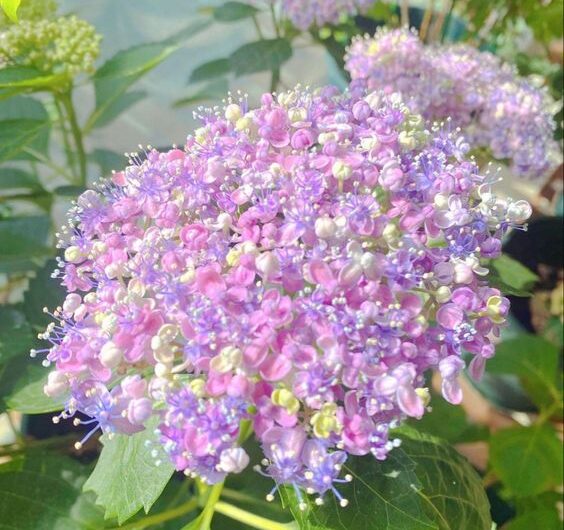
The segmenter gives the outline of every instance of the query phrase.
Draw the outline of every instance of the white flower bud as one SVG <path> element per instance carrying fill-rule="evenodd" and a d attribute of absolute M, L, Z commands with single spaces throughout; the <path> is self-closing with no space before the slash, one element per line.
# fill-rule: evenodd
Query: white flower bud
<path fill-rule="evenodd" d="M 249 463 L 249 456 L 243 448 L 237 447 L 229 448 L 223 450 L 220 455 L 220 462 L 218 466 L 218 470 L 228 473 L 240 473 L 246 468 Z"/>
<path fill-rule="evenodd" d="M 230 104 L 226 106 L 225 111 L 225 118 L 231 122 L 235 122 L 241 118 L 242 114 L 240 106 L 236 104 Z"/>
<path fill-rule="evenodd" d="M 109 368 L 113 368 L 117 366 L 121 361 L 123 357 L 123 351 L 118 347 L 117 347 L 113 341 L 109 341 L 101 348 L 99 358 L 100 362 L 104 367 Z"/>
<path fill-rule="evenodd" d="M 438 303 L 445 303 L 449 301 L 451 297 L 451 291 L 449 287 L 447 286 L 442 286 L 437 289 L 437 290 L 435 294 L 435 297 Z"/>
<path fill-rule="evenodd" d="M 333 237 L 337 231 L 337 227 L 335 221 L 331 218 L 327 216 L 323 216 L 318 218 L 315 223 L 315 232 L 316 236 L 322 239 L 327 239 Z"/>
<path fill-rule="evenodd" d="M 336 179 L 341 181 L 346 180 L 351 177 L 352 173 L 352 168 L 346 163 L 340 160 L 338 160 L 333 163 L 332 170 L 333 175 Z"/>
<path fill-rule="evenodd" d="M 276 276 L 279 271 L 279 263 L 278 259 L 275 254 L 269 251 L 260 254 L 256 257 L 255 261 L 255 265 L 258 272 L 266 279 Z"/>
<path fill-rule="evenodd" d="M 63 304 L 63 311 L 66 313 L 74 313 L 78 308 L 82 302 L 81 296 L 76 293 L 70 293 L 66 298 Z"/>
<path fill-rule="evenodd" d="M 74 263 L 78 263 L 84 260 L 85 256 L 83 252 L 78 247 L 73 245 L 66 248 L 64 253 L 64 257 L 67 262 Z"/>
<path fill-rule="evenodd" d="M 44 387 L 44 393 L 48 396 L 53 398 L 59 396 L 65 392 L 66 392 L 69 387 L 69 383 L 67 377 L 61 372 L 57 371 L 53 371 L 48 374 L 47 384 Z"/>

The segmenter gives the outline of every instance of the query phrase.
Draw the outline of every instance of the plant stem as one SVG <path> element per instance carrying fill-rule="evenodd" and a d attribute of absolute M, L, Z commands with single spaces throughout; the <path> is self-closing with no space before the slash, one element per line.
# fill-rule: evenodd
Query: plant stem
<path fill-rule="evenodd" d="M 151 516 L 145 517 L 138 521 L 127 524 L 126 525 L 117 527 L 110 530 L 141 530 L 150 526 L 177 518 L 192 511 L 198 507 L 198 500 L 194 497 L 178 507 Z"/>
<path fill-rule="evenodd" d="M 68 91 L 61 94 L 60 98 L 68 116 L 72 134 L 77 152 L 79 169 L 79 180 L 77 184 L 82 186 L 86 186 L 86 156 L 84 148 L 82 135 L 80 127 L 78 123 L 72 99 L 72 86 Z"/>
<path fill-rule="evenodd" d="M 71 182 L 75 182 L 75 177 L 71 174 L 66 171 L 66 169 L 60 166 L 52 161 L 43 154 L 28 146 L 25 146 L 22 150 L 36 158 L 39 161 L 57 173 L 63 176 Z"/>
<path fill-rule="evenodd" d="M 269 91 L 271 92 L 275 92 L 278 86 L 280 79 L 280 69 L 278 68 L 273 69 L 271 75 L 270 87 Z"/>
<path fill-rule="evenodd" d="M 280 31 L 276 17 L 273 0 L 270 3 L 270 12 L 274 29 L 275 31 L 276 37 L 280 37 Z"/>
<path fill-rule="evenodd" d="M 293 526 L 286 524 L 280 523 L 248 512 L 230 504 L 219 500 L 215 505 L 215 510 L 219 513 L 259 530 L 289 530 Z"/>
<path fill-rule="evenodd" d="M 409 1 L 407 0 L 403 0 L 401 1 L 400 10 L 400 16 L 401 26 L 404 27 L 409 27 Z"/>
<path fill-rule="evenodd" d="M 210 530 L 210 526 L 215 510 L 215 508 L 219 500 L 222 490 L 224 486 L 224 482 L 221 482 L 211 487 L 203 510 L 201 516 L 201 520 L 198 527 L 198 530 Z"/>
<path fill-rule="evenodd" d="M 69 135 L 66 125 L 66 117 L 64 112 L 63 107 L 58 95 L 54 93 L 54 102 L 56 111 L 58 116 L 61 133 L 63 140 L 64 148 L 67 159 L 68 167 L 74 172 L 76 169 L 76 162 L 75 155 L 72 150 L 70 142 Z M 76 176 L 75 178 L 72 180 L 76 180 Z"/>
<path fill-rule="evenodd" d="M 261 29 L 257 19 L 256 15 L 253 15 L 252 18 L 253 22 L 260 40 L 264 40 L 264 36 Z"/>

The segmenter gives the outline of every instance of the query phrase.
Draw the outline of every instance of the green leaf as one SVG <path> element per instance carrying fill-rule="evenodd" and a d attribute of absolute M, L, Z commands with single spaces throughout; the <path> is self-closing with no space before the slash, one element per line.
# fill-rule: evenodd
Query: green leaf
<path fill-rule="evenodd" d="M 159 421 L 155 416 L 148 424 L 146 430 L 131 436 L 117 434 L 111 439 L 104 435 L 101 439 L 104 446 L 95 468 L 84 487 L 86 491 L 94 491 L 97 496 L 97 503 L 104 507 L 106 518 L 117 517 L 119 525 L 143 508 L 147 512 L 158 498 L 172 475 L 174 470 L 166 455 L 160 454 L 157 458 L 161 459 L 160 465 L 156 465 L 155 457 L 151 455 L 153 449 L 147 442 L 155 441 L 154 429 Z M 160 448 L 160 444 L 155 444 L 154 448 Z"/>
<path fill-rule="evenodd" d="M 410 420 L 410 425 L 419 431 L 427 433 L 445 440 L 452 444 L 472 442 L 487 439 L 488 435 L 488 430 L 485 426 L 480 426 L 470 423 L 462 407 L 455 406 L 444 400 L 440 394 L 432 393 L 431 408 L 431 412 L 427 412 L 420 420 Z"/>
<path fill-rule="evenodd" d="M 261 40 L 243 45 L 234 52 L 232 54 L 229 59 L 231 67 L 236 76 L 240 76 L 263 71 L 272 71 L 277 69 L 292 56 L 292 48 L 289 41 L 283 38 L 274 38 L 276 39 Z"/>
<path fill-rule="evenodd" d="M 32 342 L 33 336 L 32 330 L 23 313 L 13 308 L 6 306 L 0 306 L 0 364 L 17 355 L 28 353 Z"/>
<path fill-rule="evenodd" d="M 500 430 L 490 438 L 490 463 L 493 470 L 502 482 L 506 490 L 513 496 L 520 497 L 536 495 L 548 489 L 561 485 L 563 477 L 562 443 L 553 428 L 546 424 L 538 424 L 531 427 L 517 427 Z"/>
<path fill-rule="evenodd" d="M 0 410 L 5 409 L 12 410 L 28 414 L 36 414 L 57 411 L 63 408 L 64 399 L 53 399 L 46 396 L 42 390 L 46 383 L 49 370 L 42 366 L 39 359 L 32 359 L 27 355 L 18 355 L 0 367 Z"/>
<path fill-rule="evenodd" d="M 102 511 L 92 502 L 92 495 L 83 493 L 81 489 L 88 472 L 88 468 L 69 458 L 52 453 L 34 453 L 27 453 L 16 467 L 10 463 L 0 466 L 0 528 L 14 530 L 99 530 L 105 527 Z M 1 470 L 5 465 L 7 470 Z"/>
<path fill-rule="evenodd" d="M 102 65 L 93 77 L 95 90 L 96 108 L 88 119 L 84 128 L 86 133 L 96 126 L 99 120 L 108 120 L 110 110 L 121 107 L 119 101 L 130 86 L 161 63 L 181 46 L 180 39 L 188 38 L 203 30 L 208 24 L 198 20 L 175 36 L 164 41 L 139 45 L 119 52 Z"/>
<path fill-rule="evenodd" d="M 18 168 L 4 167 L 0 169 L 0 194 L 4 196 L 16 193 L 20 194 L 24 192 L 33 192 L 40 191 L 43 189 L 36 175 L 27 172 Z"/>
<path fill-rule="evenodd" d="M 49 115 L 43 103 L 32 97 L 24 96 L 15 96 L 6 101 L 0 101 L 0 121 L 9 120 L 33 120 L 43 123 L 36 137 L 26 145 L 22 146 L 22 150 L 11 156 L 11 158 L 27 160 L 35 160 L 35 158 L 25 152 L 24 148 L 28 147 L 40 153 L 45 154 L 48 150 L 50 133 L 51 127 Z"/>
<path fill-rule="evenodd" d="M 230 66 L 229 59 L 221 58 L 203 64 L 194 69 L 190 75 L 189 82 L 198 82 L 222 76 L 229 72 Z"/>
<path fill-rule="evenodd" d="M 497 287 L 505 294 L 520 296 L 530 296 L 530 293 L 536 281 L 538 281 L 538 276 L 516 260 L 507 255 L 503 255 L 491 262 L 490 266 L 491 268 L 488 278 L 490 285 Z"/>
<path fill-rule="evenodd" d="M 215 20 L 221 22 L 231 22 L 254 16 L 254 15 L 260 11 L 252 5 L 234 1 L 229 1 L 218 7 L 213 10 L 213 15 Z"/>
<path fill-rule="evenodd" d="M 29 286 L 24 295 L 23 311 L 29 323 L 35 331 L 43 331 L 48 324 L 53 321 L 52 317 L 43 312 L 44 307 L 52 309 L 62 304 L 65 296 L 65 291 L 61 285 L 59 279 L 55 279 L 51 277 L 52 272 L 56 269 L 57 265 L 55 260 L 48 260 L 36 273 L 34 278 L 30 281 Z"/>
<path fill-rule="evenodd" d="M 295 496 L 289 488 L 284 490 L 283 494 L 298 523 L 301 530 L 397 530 L 437 529 L 454 530 L 465 528 L 476 530 L 491 530 L 488 501 L 478 476 L 465 459 L 449 446 L 431 437 L 420 435 L 411 431 L 402 435 L 402 447 L 393 450 L 385 461 L 380 462 L 370 456 L 360 457 L 349 457 L 343 471 L 353 476 L 352 483 L 337 486 L 342 495 L 350 501 L 346 508 L 341 508 L 336 501 L 328 495 L 324 506 L 316 506 L 309 498 L 306 510 L 302 512 L 297 506 Z"/>
<path fill-rule="evenodd" d="M 147 96 L 147 92 L 142 90 L 134 91 L 124 93 L 103 110 L 97 119 L 92 128 L 100 128 L 109 124 L 117 118 L 121 114 L 128 110 Z"/>
<path fill-rule="evenodd" d="M 206 101 L 215 100 L 219 100 L 225 96 L 228 90 L 228 83 L 226 79 L 222 78 L 210 82 L 198 88 L 187 96 L 174 102 L 173 107 L 177 108 L 183 106 L 199 104 Z"/>
<path fill-rule="evenodd" d="M 0 219 L 0 250 L 0 272 L 10 272 L 34 269 L 42 259 L 52 254 L 52 249 L 46 245 L 50 222 L 48 216 L 31 216 L 5 219 Z"/>
<path fill-rule="evenodd" d="M 10 159 L 16 158 L 27 147 L 31 147 L 40 134 L 48 127 L 48 123 L 42 120 L 28 119 L 9 119 L 0 121 L 0 162 Z"/>
<path fill-rule="evenodd" d="M 22 0 L 0 0 L 0 6 L 3 10 L 9 19 L 13 22 L 17 22 L 17 11 Z"/>
<path fill-rule="evenodd" d="M 90 159 L 100 167 L 101 177 L 108 177 L 111 173 L 112 170 L 118 170 L 125 165 L 126 160 L 123 154 L 119 154 L 109 150 L 103 149 L 95 149 L 89 156 Z"/>
<path fill-rule="evenodd" d="M 554 403 L 560 403 L 562 399 L 561 393 L 557 385 L 557 379 L 559 375 L 558 363 L 559 359 L 559 351 L 556 346 L 542 337 L 526 334 L 522 334 L 515 338 L 501 342 L 496 348 L 496 355 L 488 361 L 487 369 L 489 374 L 510 374 L 517 375 L 530 396 L 538 406 L 542 408 L 547 407 Z"/>
<path fill-rule="evenodd" d="M 562 524 L 559 512 L 556 506 L 552 509 L 536 509 L 523 514 L 510 521 L 504 528 L 506 530 L 530 530 L 535 528 L 545 530 L 562 530 Z"/>
<path fill-rule="evenodd" d="M 35 90 L 49 89 L 59 84 L 67 77 L 62 74 L 45 74 L 31 67 L 15 66 L 8 66 L 0 70 L 0 89 L 9 89 L 15 91 L 13 92 L 28 90 L 34 91 Z"/>

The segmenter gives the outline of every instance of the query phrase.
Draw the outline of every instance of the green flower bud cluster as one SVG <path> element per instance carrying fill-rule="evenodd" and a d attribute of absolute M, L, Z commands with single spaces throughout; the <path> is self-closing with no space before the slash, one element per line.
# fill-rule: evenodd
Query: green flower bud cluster
<path fill-rule="evenodd" d="M 18 23 L 7 26 L 0 33 L 0 64 L 32 67 L 39 71 L 54 74 L 65 74 L 70 78 L 82 72 L 92 72 L 94 68 L 94 63 L 99 54 L 99 45 L 101 38 L 96 32 L 94 27 L 85 21 L 73 16 L 62 16 L 53 18 L 34 20 L 21 19 Z"/>
<path fill-rule="evenodd" d="M 55 0 L 23 0 L 17 11 L 17 16 L 19 21 L 26 20 L 40 20 L 54 17 L 57 10 L 57 5 Z M 0 12 L 0 29 L 13 24 L 4 13 L 1 9 Z"/>

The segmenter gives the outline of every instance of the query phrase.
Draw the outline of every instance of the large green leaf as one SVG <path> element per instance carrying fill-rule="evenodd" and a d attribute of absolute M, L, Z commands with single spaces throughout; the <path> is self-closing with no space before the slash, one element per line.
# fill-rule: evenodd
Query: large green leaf
<path fill-rule="evenodd" d="M 221 22 L 231 22 L 254 16 L 260 10 L 251 5 L 235 1 L 229 1 L 214 9 L 213 12 L 214 19 Z"/>
<path fill-rule="evenodd" d="M 93 495 L 82 492 L 81 488 L 89 471 L 86 467 L 68 458 L 51 453 L 31 453 L 16 461 L 17 465 L 9 462 L 0 466 L 0 529 L 5 530 L 100 530 L 105 527 L 102 511 L 93 503 Z"/>
<path fill-rule="evenodd" d="M 0 169 L 0 195 L 4 196 L 19 193 L 29 193 L 43 190 L 42 187 L 36 175 L 27 172 L 19 168 L 4 167 Z"/>
<path fill-rule="evenodd" d="M 27 355 L 23 354 L 14 357 L 8 362 L 0 367 L 0 410 L 8 409 L 28 414 L 36 414 L 57 411 L 63 408 L 63 399 L 53 399 L 46 396 L 43 392 L 43 388 L 47 381 L 48 369 L 42 366 L 39 359 L 32 359 Z"/>
<path fill-rule="evenodd" d="M 287 39 L 281 38 L 275 38 L 248 43 L 237 49 L 229 58 L 232 71 L 238 76 L 250 74 L 263 71 L 273 71 L 277 69 L 292 56 L 292 48 L 290 43 Z"/>
<path fill-rule="evenodd" d="M 0 95 L 0 99 L 4 99 L 22 92 L 26 92 L 50 89 L 66 81 L 67 77 L 63 74 L 46 74 L 30 67 L 16 66 L 8 66 L 0 69 L 0 88 L 2 91 Z"/>
<path fill-rule="evenodd" d="M 284 497 L 297 520 L 301 530 L 401 530 L 433 529 L 456 530 L 464 528 L 475 530 L 490 530 L 491 524 L 488 501 L 478 476 L 465 459 L 449 446 L 434 438 L 410 430 L 402 435 L 402 448 L 392 450 L 386 461 L 380 462 L 371 457 L 350 457 L 343 470 L 354 477 L 350 484 L 337 486 L 342 495 L 349 500 L 349 505 L 344 509 L 328 494 L 324 505 L 318 507 L 309 498 L 306 510 L 302 512 L 297 506 L 295 495 L 288 489 L 284 490 Z"/>
<path fill-rule="evenodd" d="M 203 64 L 194 69 L 190 75 L 189 82 L 198 82 L 223 76 L 230 71 L 230 64 L 229 59 L 222 58 L 210 61 Z"/>
<path fill-rule="evenodd" d="M 100 177 L 108 177 L 111 173 L 112 170 L 120 170 L 126 163 L 126 159 L 123 154 L 119 154 L 109 150 L 103 149 L 96 149 L 88 156 L 92 161 L 100 167 Z"/>
<path fill-rule="evenodd" d="M 0 364 L 4 363 L 9 359 L 17 355 L 28 353 L 32 342 L 33 336 L 32 330 L 23 313 L 16 309 L 6 306 L 0 306 Z"/>
<path fill-rule="evenodd" d="M 154 431 L 159 419 L 155 417 L 149 423 L 146 430 L 131 436 L 117 435 L 110 439 L 106 436 L 101 437 L 103 448 L 95 469 L 83 488 L 93 491 L 97 494 L 97 503 L 104 507 L 106 519 L 116 517 L 120 524 L 135 514 L 143 507 L 146 513 L 159 497 L 173 473 L 173 467 L 165 454 L 161 454 L 156 457 L 162 461 L 157 465 L 150 442 L 157 440 Z M 155 450 L 163 452 L 160 444 L 154 444 Z"/>
<path fill-rule="evenodd" d="M 96 107 L 88 119 L 84 129 L 87 132 L 97 125 L 99 120 L 108 119 L 108 112 L 119 106 L 120 99 L 129 87 L 144 75 L 163 62 L 167 57 L 180 48 L 181 44 L 180 39 L 190 37 L 203 30 L 209 23 L 197 21 L 174 37 L 161 42 L 143 44 L 117 53 L 99 68 L 93 78 L 95 90 Z"/>
<path fill-rule="evenodd" d="M 47 237 L 49 230 L 49 218 L 45 216 L 30 216 L 5 219 L 0 220 L 0 261 L 0 272 L 12 272 L 36 268 L 37 264 L 44 258 L 52 253 L 52 249 L 47 246 Z"/>
<path fill-rule="evenodd" d="M 495 357 L 488 361 L 487 369 L 489 374 L 511 374 L 519 376 L 526 390 L 537 405 L 542 408 L 562 401 L 561 390 L 557 387 L 559 350 L 555 345 L 539 336 L 523 334 L 515 338 L 501 342 L 497 347 Z"/>
<path fill-rule="evenodd" d="M 505 488 L 511 495 L 519 497 L 529 496 L 538 494 L 552 487 L 560 486 L 563 479 L 563 472 L 562 443 L 551 426 L 539 424 L 531 427 L 519 427 L 504 429 L 494 434 L 490 440 L 490 463 L 495 473 L 501 480 Z"/>
<path fill-rule="evenodd" d="M 122 94 L 112 103 L 103 110 L 93 125 L 94 128 L 98 128 L 106 126 L 119 117 L 119 115 L 130 109 L 132 107 L 147 96 L 147 92 L 142 90 L 127 92 Z"/>
<path fill-rule="evenodd" d="M 491 285 L 500 289 L 503 294 L 519 296 L 529 296 L 533 286 L 538 279 L 538 276 L 516 260 L 507 255 L 503 255 L 491 262 L 490 266 L 491 270 L 488 279 Z"/>

